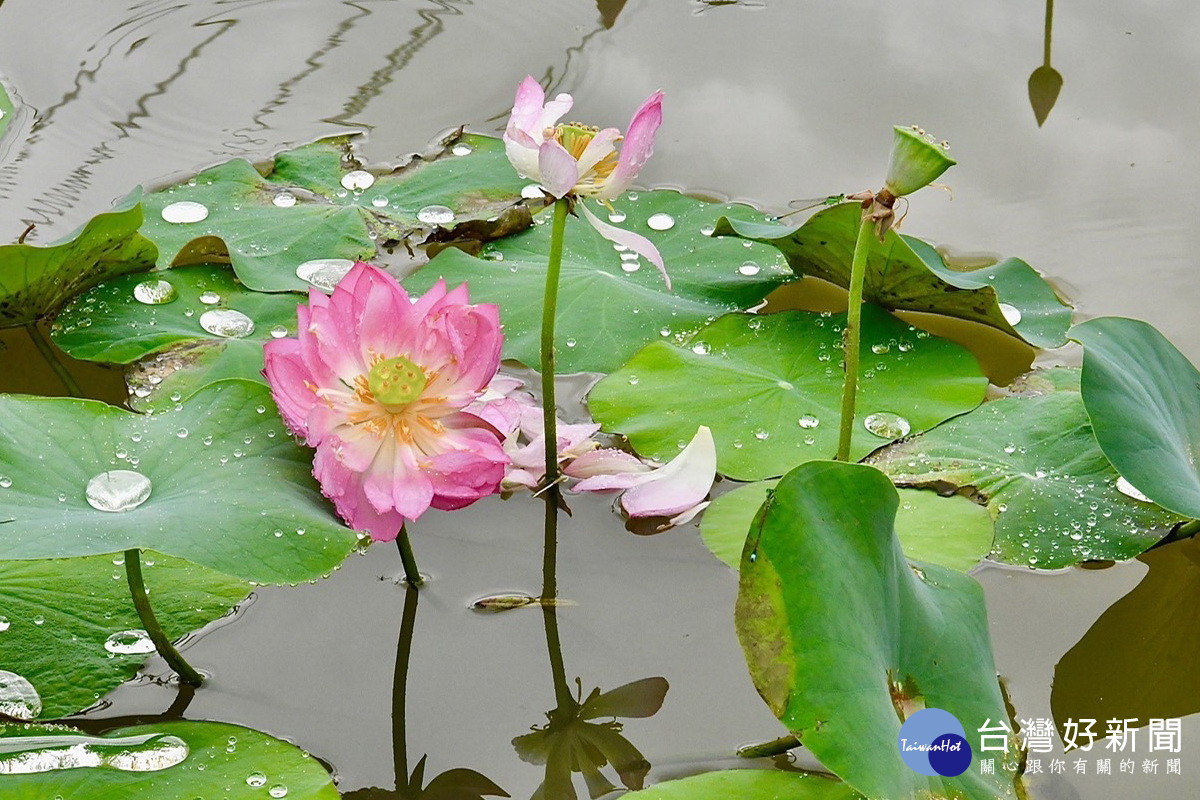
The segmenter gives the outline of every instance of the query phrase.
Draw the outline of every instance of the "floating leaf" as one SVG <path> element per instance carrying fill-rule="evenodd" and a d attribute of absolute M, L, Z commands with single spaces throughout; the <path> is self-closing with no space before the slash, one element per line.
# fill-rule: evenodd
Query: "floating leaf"
<path fill-rule="evenodd" d="M 647 342 L 669 338 L 678 341 L 722 313 L 755 307 L 773 289 L 792 277 L 779 251 L 766 246 L 743 247 L 740 242 L 706 236 L 716 218 L 723 213 L 756 214 L 744 206 L 711 204 L 670 191 L 631 193 L 616 202 L 618 213 L 607 217 L 619 226 L 647 237 L 659 248 L 674 288 L 669 292 L 657 270 L 628 250 L 618 250 L 582 219 L 568 218 L 558 299 L 556 359 L 558 372 L 612 371 Z M 424 291 L 441 276 L 453 285 L 469 281 L 472 301 L 498 303 L 506 333 L 505 356 L 535 367 L 539 364 L 541 316 L 552 226 L 545 224 L 495 243 L 485 258 L 477 259 L 453 249 L 439 254 L 429 265 L 404 282 L 410 290 Z M 595 206 L 600 216 L 609 214 L 602 206 Z"/>
<path fill-rule="evenodd" d="M 263 343 L 277 336 L 296 335 L 296 306 L 304 300 L 303 295 L 254 293 L 240 284 L 226 265 L 197 265 L 149 275 L 130 275 L 111 280 L 71 301 L 59 315 L 51 334 L 58 346 L 77 359 L 123 364 L 176 348 L 161 359 L 148 361 L 143 371 L 158 377 L 159 381 L 132 381 L 134 407 L 164 406 L 169 398 L 184 399 L 206 384 L 225 378 L 244 378 L 262 382 Z M 254 324 L 251 332 L 241 337 L 220 336 L 205 328 L 206 312 L 224 309 L 242 313 Z"/>
<path fill-rule="evenodd" d="M 1145 322 L 1125 318 L 1109 317 L 1090 320 L 1072 329 L 1070 336 L 1085 345 L 1081 382 L 1082 399 L 1101 449 L 1123 477 L 1157 504 L 1187 517 L 1200 518 L 1200 396 L 1200 372 L 1162 334 Z"/>
<path fill-rule="evenodd" d="M 1186 717 L 1200 711 L 1200 699 L 1194 679 L 1200 667 L 1200 621 L 1194 599 L 1200 591 L 1200 540 L 1191 538 L 1149 551 L 1138 558 L 1150 568 L 1135 588 L 1108 608 L 1082 637 L 1055 665 L 1050 707 L 1056 720 L 1097 719 L 1095 730 L 1102 739 L 1106 719 L 1136 720 L 1132 725 L 1147 725 L 1152 718 L 1165 719 Z"/>
<path fill-rule="evenodd" d="M 156 254 L 155 245 L 137 232 L 143 216 L 139 189 L 119 203 L 112 211 L 100 214 L 69 235 L 47 246 L 24 244 L 0 245 L 0 327 L 21 325 L 49 315 L 70 298 L 111 277 L 152 268 Z"/>
<path fill-rule="evenodd" d="M 931 492 L 901 488 L 899 492 L 901 501 L 896 519 L 896 531 L 906 557 L 937 564 L 965 572 L 976 566 L 990 550 L 993 534 L 992 520 L 983 507 L 961 496 L 941 497 Z M 778 481 L 763 481 L 742 486 L 720 496 L 705 510 L 700 527 L 704 543 L 716 557 L 734 569 L 738 569 L 746 536 L 759 509 Z"/>
<path fill-rule="evenodd" d="M 663 782 L 643 790 L 622 795 L 625 800 L 752 800 L 858 800 L 863 797 L 842 782 L 806 773 L 751 769 L 736 769 L 707 773 Z"/>
<path fill-rule="evenodd" d="M 1091 559 L 1126 559 L 1139 554 L 1161 539 L 1176 518 L 1164 509 L 1122 493 L 1117 487 L 1117 474 L 1098 446 L 1078 392 L 1063 391 L 1040 396 L 1003 398 L 986 404 L 921 436 L 892 446 L 869 459 L 901 485 L 968 492 L 985 502 L 997 525 L 992 554 L 1005 561 L 1043 568 L 1058 568 Z"/>
<path fill-rule="evenodd" d="M 682 346 L 656 341 L 594 387 L 587 401 L 594 416 L 607 430 L 625 434 L 642 455 L 668 462 L 701 424 L 711 428 L 718 450 L 718 471 L 742 481 L 778 476 L 802 461 L 830 457 L 837 449 L 842 384 L 841 333 L 846 315 L 824 315 L 793 311 L 761 316 L 728 314 L 707 327 Z M 862 369 L 851 454 L 857 459 L 890 441 L 930 427 L 975 407 L 983 399 L 986 383 L 973 356 L 959 346 L 918 331 L 873 306 L 863 308 Z"/>
<path fill-rule="evenodd" d="M 972 578 L 937 565 L 907 562 L 893 529 L 899 497 L 886 476 L 870 466 L 832 462 L 809 462 L 786 474 L 760 513 L 744 549 L 736 614 L 737 629 L 756 688 L 787 728 L 828 768 L 868 797 L 905 798 L 926 796 L 980 798 L 1015 796 L 1012 778 L 999 766 L 994 775 L 981 775 L 978 752 L 964 774 L 956 778 L 926 777 L 907 767 L 897 747 L 901 724 L 915 706 L 948 710 L 971 732 L 1007 717 L 995 670 L 982 591 Z"/>
<path fill-rule="evenodd" d="M 4 616 L 0 638 L 0 666 L 26 678 L 41 696 L 41 718 L 55 718 L 79 711 L 93 705 L 98 698 L 132 676 L 154 650 L 141 647 L 121 647 L 120 631 L 140 631 L 143 627 L 131 599 L 121 555 L 106 555 L 75 559 L 0 561 L 0 611 Z M 175 558 L 146 552 L 143 567 L 146 584 L 153 592 L 155 613 L 170 638 L 176 639 L 219 617 L 245 598 L 251 588 L 244 582 Z M 138 636 L 136 644 L 146 643 Z"/>
<path fill-rule="evenodd" d="M 1019 259 L 1009 258 L 984 269 L 961 272 L 948 267 L 934 248 L 918 239 L 888 231 L 884 243 L 873 242 L 868 258 L 863 296 L 866 301 L 893 310 L 921 311 L 982 323 L 1039 347 L 1055 347 L 1063 345 L 1072 312 L 1033 268 Z M 800 226 L 724 218 L 717 225 L 717 235 L 735 235 L 749 240 L 773 244 L 782 251 L 797 274 L 812 276 L 847 287 L 861 209 L 857 203 L 843 203 L 818 212 Z M 1001 304 L 1010 305 L 1009 316 L 1020 321 L 1010 325 Z"/>
<path fill-rule="evenodd" d="M 103 554 L 139 547 L 180 557 L 226 574 L 261 583 L 284 583 L 315 579 L 334 569 L 355 546 L 356 535 L 336 522 L 312 478 L 311 453 L 295 444 L 281 422 L 267 387 L 243 381 L 226 381 L 203 388 L 180 410 L 143 416 L 89 400 L 0 396 L 0 507 L 8 521 L 0 538 L 0 559 L 38 559 Z M 91 502 L 129 511 L 100 511 Z"/>
<path fill-rule="evenodd" d="M 239 279 L 252 289 L 263 291 L 298 290 L 308 286 L 295 272 L 302 263 L 317 259 L 369 260 L 377 255 L 377 244 L 396 243 L 419 227 L 427 228 L 436 223 L 419 221 L 422 209 L 444 207 L 453 219 L 491 215 L 519 198 L 524 183 L 510 167 L 499 139 L 464 134 L 441 157 L 430 160 L 416 159 L 407 166 L 385 173 L 365 171 L 351 152 L 347 137 L 323 140 L 276 156 L 272 170 L 264 177 L 247 161 L 237 159 L 199 173 L 193 179 L 145 197 L 146 217 L 143 232 L 159 246 L 159 267 L 213 261 L 215 256 L 227 255 Z M 451 155 L 456 149 L 469 148 L 469 156 Z M 441 225 L 451 221 L 440 215 Z"/>
<path fill-rule="evenodd" d="M 103 759 L 126 767 L 89 766 L 2 776 L 6 800 L 46 800 L 57 797 L 73 800 L 190 800 L 196 797 L 247 800 L 286 796 L 287 800 L 337 800 L 339 796 L 331 778 L 319 762 L 291 744 L 244 727 L 222 723 L 177 721 L 123 728 L 107 732 L 100 737 L 89 736 L 61 726 L 14 724 L 0 726 L 0 764 L 11 763 L 27 753 L 27 763 L 49 764 L 60 758 L 65 745 L 76 744 L 80 758 Z M 150 771 L 134 771 L 127 767 L 139 761 L 157 768 Z"/>

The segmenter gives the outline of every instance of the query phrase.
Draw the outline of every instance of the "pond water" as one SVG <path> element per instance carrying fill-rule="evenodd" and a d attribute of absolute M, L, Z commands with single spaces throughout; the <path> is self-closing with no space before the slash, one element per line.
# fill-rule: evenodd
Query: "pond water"
<path fill-rule="evenodd" d="M 1181 0 L 1104 9 L 1064 4 L 1055 9 L 1050 65 L 1062 75 L 1062 90 L 1041 127 L 1030 104 L 1028 80 L 1045 58 L 1043 3 L 831 3 L 568 0 L 548 1 L 150 0 L 85 4 L 63 0 L 9 0 L 0 7 L 0 75 L 21 103 L 0 155 L 0 238 L 9 242 L 34 223 L 28 242 L 45 243 L 65 234 L 138 185 L 157 186 L 233 157 L 263 160 L 282 149 L 346 130 L 367 134 L 361 150 L 370 163 L 400 162 L 449 128 L 497 133 L 526 72 L 575 97 L 582 121 L 625 120 L 636 101 L 658 87 L 667 93 L 666 122 L 641 182 L 785 210 L 789 201 L 878 186 L 894 123 L 916 123 L 950 141 L 959 165 L 945 177 L 954 197 L 928 190 L 914 200 L 904 230 L 948 246 L 963 258 L 1015 254 L 1051 277 L 1084 315 L 1116 314 L 1149 320 L 1194 361 L 1200 360 L 1200 330 L 1192 322 L 1200 239 L 1187 202 L 1200 169 L 1193 76 L 1200 74 L 1199 10 Z M 650 781 L 734 765 L 733 748 L 783 733 L 749 682 L 731 621 L 736 577 L 705 550 L 691 525 L 651 538 L 622 532 L 606 501 L 579 500 L 560 531 L 558 620 L 568 680 L 580 676 L 585 692 L 661 675 L 671 684 L 663 710 L 624 729 L 653 765 Z M 1200 599 L 1200 584 L 1190 577 L 1194 547 L 1185 542 L 1108 569 L 1073 569 L 1051 575 L 987 564 L 975 573 L 987 595 L 997 660 L 1020 718 L 1051 716 L 1051 681 L 1065 694 L 1063 715 L 1120 694 L 1140 716 L 1184 717 L 1182 775 L 1049 775 L 1029 781 L 1036 798 L 1183 797 L 1200 790 L 1200 695 L 1192 688 L 1198 631 L 1161 621 L 1191 619 L 1166 607 Z M 542 770 L 518 759 L 510 740 L 544 721 L 555 697 L 541 611 L 534 607 L 494 615 L 470 611 L 469 602 L 494 592 L 539 592 L 541 581 L 541 505 L 519 497 L 486 501 L 456 515 L 429 514 L 414 530 L 418 558 L 434 579 L 420 595 L 408 678 L 407 721 L 410 761 L 429 752 L 429 776 L 456 766 L 479 770 L 516 798 L 531 794 Z M 294 741 L 334 767 L 343 792 L 393 783 L 391 697 L 396 641 L 405 600 L 395 549 L 377 546 L 318 585 L 259 590 L 237 615 L 194 637 L 186 655 L 213 678 L 187 705 L 186 717 L 242 723 Z M 162 714 L 177 691 L 145 679 L 115 691 L 91 719 Z M 34 352 L 13 335 L 1 355 L 3 390 L 56 393 Z M 111 373 L 90 376 L 99 395 L 119 400 L 121 378 Z M 1123 616 L 1105 629 L 1101 615 L 1125 596 Z M 145 672 L 160 676 L 166 667 L 153 658 Z"/>

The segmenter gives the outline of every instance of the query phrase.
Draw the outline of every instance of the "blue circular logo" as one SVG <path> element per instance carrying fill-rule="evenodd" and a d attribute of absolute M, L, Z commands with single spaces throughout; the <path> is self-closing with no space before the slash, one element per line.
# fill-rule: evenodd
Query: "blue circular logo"
<path fill-rule="evenodd" d="M 973 755 L 969 744 L 966 740 L 964 727 L 953 715 L 943 709 L 927 708 L 915 712 L 902 725 L 898 739 L 900 755 L 908 767 L 921 775 L 951 777 L 961 775 L 970 765 Z"/>

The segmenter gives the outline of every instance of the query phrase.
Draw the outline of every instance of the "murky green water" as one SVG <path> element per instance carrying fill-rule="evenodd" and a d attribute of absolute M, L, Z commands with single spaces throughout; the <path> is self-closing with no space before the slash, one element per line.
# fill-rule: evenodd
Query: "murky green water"
<path fill-rule="evenodd" d="M 930 191 L 916 198 L 904 229 L 957 250 L 1019 256 L 1061 283 L 1085 315 L 1118 314 L 1147 319 L 1198 361 L 1200 334 L 1192 321 L 1199 239 L 1188 200 L 1200 162 L 1192 141 L 1200 116 L 1193 89 L 1200 66 L 1196 7 L 1182 2 L 1104 7 L 1060 3 L 1054 13 L 1051 64 L 1064 79 L 1057 103 L 1038 127 L 1026 83 L 1044 58 L 1044 4 L 948 3 L 627 2 L 230 0 L 79 3 L 66 0 L 8 0 L 0 6 L 0 74 L 24 105 L 0 154 L 0 239 L 9 241 L 35 222 L 29 241 L 45 243 L 71 230 L 140 183 L 151 187 L 238 155 L 259 161 L 286 147 L 345 130 L 366 132 L 369 161 L 398 161 L 458 124 L 495 133 L 506 115 L 516 83 L 527 72 L 575 95 L 582 120 L 624 122 L 636 101 L 658 87 L 667 94 L 666 123 L 642 181 L 785 209 L 788 201 L 878 186 L 893 124 L 915 122 L 951 142 L 960 166 L 946 176 L 954 198 Z M 626 733 L 653 764 L 651 781 L 733 764 L 732 748 L 782 732 L 749 683 L 733 631 L 734 577 L 701 546 L 693 526 L 650 538 L 621 532 L 604 501 L 580 500 L 561 531 L 559 588 L 571 605 L 558 609 L 566 671 L 589 691 L 661 674 L 672 686 L 660 714 L 628 723 Z M 977 573 L 988 595 L 997 660 L 1020 718 L 1051 716 L 1051 682 L 1065 689 L 1057 714 L 1135 714 L 1145 685 L 1143 716 L 1184 716 L 1182 776 L 1144 775 L 1139 750 L 1136 775 L 1094 775 L 1094 752 L 1086 775 L 1076 775 L 1071 753 L 1064 774 L 1030 779 L 1037 798 L 1183 798 L 1200 788 L 1200 701 L 1191 686 L 1196 658 L 1194 547 L 1181 545 L 1111 569 L 1045 574 L 988 566 Z M 417 612 L 407 701 L 410 761 L 428 751 L 430 774 L 461 765 L 483 772 L 514 796 L 529 796 L 541 771 L 518 760 L 510 741 L 541 722 L 555 700 L 540 611 L 536 607 L 489 615 L 467 610 L 478 596 L 540 589 L 541 506 L 520 497 L 424 518 L 414 532 L 422 567 L 435 575 Z M 399 566 L 392 548 L 375 548 L 319 585 L 261 591 L 238 615 L 195 638 L 188 657 L 213 678 L 185 710 L 189 718 L 238 722 L 294 740 L 334 766 L 343 790 L 392 785 L 391 687 L 404 592 L 391 581 Z M 54 385 L 17 331 L 0 353 L 5 390 L 50 393 Z M 92 718 L 160 714 L 177 693 L 148 680 L 119 689 Z M 101 395 L 119 397 L 119 379 L 109 374 Z"/>

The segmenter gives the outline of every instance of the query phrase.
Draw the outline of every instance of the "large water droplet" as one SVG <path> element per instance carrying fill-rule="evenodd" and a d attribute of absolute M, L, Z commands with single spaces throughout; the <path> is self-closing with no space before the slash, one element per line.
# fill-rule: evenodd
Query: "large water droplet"
<path fill-rule="evenodd" d="M 150 280 L 135 284 L 133 291 L 133 296 L 137 302 L 149 305 L 156 305 L 169 303 L 176 299 L 178 295 L 174 286 L 166 280 Z"/>
<path fill-rule="evenodd" d="M 276 339 L 285 338 L 288 334 L 288 330 L 286 326 L 282 325 L 278 325 L 271 328 L 270 333 L 271 337 Z"/>
<path fill-rule="evenodd" d="M 608 218 L 610 222 L 618 224 L 625 221 L 627 217 L 626 212 L 615 209 L 609 213 Z"/>
<path fill-rule="evenodd" d="M 220 302 L 221 298 L 220 294 L 214 291 L 204 291 L 198 298 L 201 303 L 208 305 L 214 305 Z"/>
<path fill-rule="evenodd" d="M 38 716 L 42 709 L 42 702 L 38 693 L 31 683 L 21 675 L 4 670 L 0 670 L 0 712 L 15 719 L 30 720 Z M 8 740 L 0 739 L 2 743 Z"/>
<path fill-rule="evenodd" d="M 707 343 L 701 342 L 692 346 L 692 352 L 698 355 L 707 355 L 710 351 L 710 347 Z"/>
<path fill-rule="evenodd" d="M 453 222 L 455 218 L 455 214 L 453 210 L 446 206 L 442 205 L 430 205 L 422 208 L 418 211 L 417 216 L 418 220 L 424 224 L 429 225 L 445 225 Z"/>
<path fill-rule="evenodd" d="M 738 267 L 738 274 L 745 276 L 755 276 L 761 271 L 761 267 L 756 263 L 752 261 L 747 261 Z"/>
<path fill-rule="evenodd" d="M 110 470 L 99 474 L 90 479 L 86 487 L 86 500 L 95 509 L 108 512 L 123 512 L 137 508 L 149 498 L 152 490 L 152 484 L 149 478 L 136 471 L 128 470 Z"/>
<path fill-rule="evenodd" d="M 0 615 L 0 632 L 7 631 L 11 626 L 11 624 L 7 617 Z"/>
<path fill-rule="evenodd" d="M 815 415 L 807 414 L 802 416 L 798 419 L 798 423 L 801 428 L 810 429 L 818 427 L 819 423 L 819 419 Z"/>
<path fill-rule="evenodd" d="M 283 191 L 275 195 L 272 201 L 275 206 L 283 208 L 292 207 L 296 205 L 297 200 L 295 196 L 289 192 Z"/>
<path fill-rule="evenodd" d="M 296 270 L 297 277 L 323 290 L 332 291 L 340 281 L 354 267 L 354 261 L 348 259 L 329 258 L 309 260 L 299 265 Z"/>
<path fill-rule="evenodd" d="M 361 191 L 371 187 L 375 182 L 375 176 L 364 170 L 354 170 L 342 176 L 341 181 L 341 185 L 348 190 L 355 191 Z"/>
<path fill-rule="evenodd" d="M 246 776 L 246 784 L 251 787 L 256 788 L 264 786 L 267 780 L 265 774 L 255 771 Z"/>
<path fill-rule="evenodd" d="M 521 196 L 526 199 L 540 199 L 546 196 L 544 191 L 540 185 L 536 184 L 530 184 L 523 187 L 521 191 Z"/>
<path fill-rule="evenodd" d="M 135 736 L 103 738 L 65 732 L 40 736 L 20 736 L 0 738 L 0 774 L 30 774 L 69 769 L 106 767 L 127 772 L 147 772 L 163 770 L 180 763 L 188 756 L 189 749 L 186 743 L 178 737 L 161 734 L 147 734 Z"/>
<path fill-rule="evenodd" d="M 908 435 L 912 429 L 908 420 L 901 416 L 891 412 L 877 412 L 864 417 L 863 426 L 871 433 L 884 439 L 897 439 Z"/>
<path fill-rule="evenodd" d="M 710 237 L 715 233 L 715 227 L 711 225 L 706 225 L 701 227 L 700 232 L 703 236 Z"/>
<path fill-rule="evenodd" d="M 209 209 L 201 203 L 190 201 L 178 201 L 164 207 L 161 212 L 162 218 L 169 223 L 184 224 L 199 222 L 207 218 L 209 214 Z"/>
<path fill-rule="evenodd" d="M 999 308 L 1005 320 L 1010 326 L 1015 326 L 1022 321 L 1022 312 L 1014 306 L 1006 303 L 1000 303 Z"/>
<path fill-rule="evenodd" d="M 378 196 L 372 199 L 372 206 L 378 208 L 384 208 L 388 206 L 390 202 L 386 196 Z"/>
<path fill-rule="evenodd" d="M 273 798 L 277 799 L 286 797 L 289 791 L 287 786 L 282 784 L 274 784 L 268 790 L 268 794 Z"/>
<path fill-rule="evenodd" d="M 671 229 L 675 224 L 675 219 L 669 214 L 663 212 L 659 212 L 650 216 L 647 220 L 647 225 L 652 229 L 658 231 L 665 231 Z"/>
<path fill-rule="evenodd" d="M 213 309 L 202 314 L 199 321 L 201 327 L 206 331 L 214 335 L 229 338 L 243 338 L 254 332 L 254 323 L 248 316 L 241 312 L 233 309 Z"/>
<path fill-rule="evenodd" d="M 460 142 L 451 147 L 451 153 L 456 156 L 465 156 L 471 154 L 474 149 L 471 145 L 464 142 Z"/>
<path fill-rule="evenodd" d="M 1147 496 L 1125 478 L 1122 476 L 1117 478 L 1116 488 L 1122 493 L 1136 500 L 1144 502 L 1152 502 Z"/>
<path fill-rule="evenodd" d="M 156 651 L 154 644 L 145 630 L 131 629 L 111 634 L 106 640 L 104 646 L 108 652 L 120 655 L 141 654 L 146 654 Z"/>

